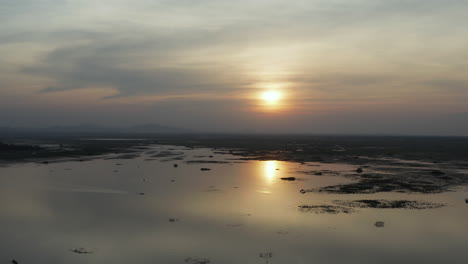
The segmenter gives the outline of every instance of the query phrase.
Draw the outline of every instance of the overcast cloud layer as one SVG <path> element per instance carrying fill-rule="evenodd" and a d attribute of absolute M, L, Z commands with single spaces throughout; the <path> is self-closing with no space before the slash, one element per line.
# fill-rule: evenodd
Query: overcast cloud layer
<path fill-rule="evenodd" d="M 445 135 L 468 135 L 468 2 L 461 0 L 256 0 L 235 1 L 215 0 L 100 0 L 0 0 L 0 126 L 30 126 L 75 125 L 85 123 L 113 126 L 152 123 L 216 132 L 367 133 Z M 270 89 L 281 91 L 283 98 L 274 109 L 263 104 L 258 94 Z"/>

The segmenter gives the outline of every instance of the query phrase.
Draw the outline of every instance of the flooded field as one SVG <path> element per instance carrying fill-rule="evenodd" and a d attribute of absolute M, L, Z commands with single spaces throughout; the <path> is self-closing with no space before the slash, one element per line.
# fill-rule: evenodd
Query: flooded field
<path fill-rule="evenodd" d="M 402 191 L 405 186 L 399 181 L 395 189 L 387 190 L 388 186 L 395 186 L 395 182 L 376 183 L 384 189 L 359 188 L 359 191 L 347 192 L 339 186 L 351 186 L 370 177 L 356 176 L 367 173 L 381 177 L 387 173 L 421 167 L 435 177 L 442 176 L 434 164 L 408 160 L 391 160 L 381 164 L 379 159 L 373 166 L 360 166 L 352 163 L 311 161 L 297 162 L 274 160 L 241 159 L 228 151 L 163 145 L 151 145 L 133 150 L 128 153 L 106 154 L 91 159 L 79 158 L 65 158 L 38 162 L 4 163 L 0 167 L 0 263 L 10 263 L 13 259 L 20 263 L 114 263 L 159 263 L 163 264 L 204 263 L 222 264 L 305 263 L 465 263 L 467 258 L 468 224 L 468 190 L 462 183 L 447 190 L 430 192 Z M 458 180 L 466 171 L 459 170 L 448 180 Z M 441 184 L 438 180 L 430 184 Z"/>

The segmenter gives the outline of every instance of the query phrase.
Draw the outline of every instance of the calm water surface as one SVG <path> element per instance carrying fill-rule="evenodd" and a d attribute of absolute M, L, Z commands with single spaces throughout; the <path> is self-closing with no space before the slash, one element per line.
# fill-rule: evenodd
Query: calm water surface
<path fill-rule="evenodd" d="M 186 163 L 190 160 L 232 161 L 233 156 L 216 154 L 207 149 L 188 150 L 180 147 L 157 146 L 135 159 L 99 159 L 84 161 L 65 160 L 48 164 L 29 163 L 0 166 L 0 263 L 9 263 L 13 258 L 21 263 L 152 263 L 171 264 L 184 263 L 187 258 L 209 259 L 212 263 L 255 264 L 266 263 L 259 253 L 272 253 L 271 263 L 468 263 L 468 206 L 464 200 L 468 195 L 466 189 L 461 188 L 455 192 L 433 195 L 396 194 L 348 195 L 334 195 L 318 193 L 300 194 L 300 190 L 352 181 L 341 176 L 311 176 L 299 171 L 315 169 L 306 165 L 317 165 L 316 169 L 349 172 L 357 168 L 351 165 L 310 163 L 305 165 L 275 161 L 255 161 L 212 164 Z M 328 204 L 335 199 L 346 200 L 361 198 L 372 199 L 415 199 L 448 204 L 443 208 L 426 210 L 380 209 L 359 209 L 357 213 L 332 215 L 299 212 L 298 205 L 309 204 Z M 164 151 L 183 152 L 184 160 L 173 160 L 169 157 L 150 158 L 150 156 Z M 92 254 L 77 254 L 70 250 L 83 248 Z M 299 179 L 292 182 L 283 181 L 278 178 L 291 176 Z M 385 221 L 385 227 L 379 229 L 373 224 L 377 221 Z M 211 171 L 201 171 L 205 167 Z"/>

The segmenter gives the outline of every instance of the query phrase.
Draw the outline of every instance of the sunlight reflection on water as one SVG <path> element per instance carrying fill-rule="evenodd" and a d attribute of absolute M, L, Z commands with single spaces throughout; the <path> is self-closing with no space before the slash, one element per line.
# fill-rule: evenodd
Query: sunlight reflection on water
<path fill-rule="evenodd" d="M 273 263 L 383 263 L 381 259 L 388 259 L 387 263 L 443 263 L 457 263 L 465 253 L 468 230 L 466 226 L 467 213 L 464 192 L 425 195 L 390 193 L 374 195 L 354 195 L 347 197 L 322 193 L 300 194 L 300 189 L 353 182 L 349 178 L 325 174 L 321 176 L 301 173 L 304 171 L 331 170 L 342 175 L 355 169 L 352 165 L 319 163 L 303 164 L 272 160 L 235 163 L 215 163 L 219 161 L 229 162 L 235 156 L 217 155 L 206 149 L 186 150 L 172 146 L 154 146 L 159 151 L 184 152 L 186 161 L 214 156 L 199 164 L 179 161 L 176 169 L 173 162 L 148 160 L 150 153 L 134 159 L 75 161 L 69 161 L 46 164 L 28 163 L 0 167 L 0 259 L 20 258 L 20 263 L 144 263 L 182 264 L 186 258 L 195 257 L 209 258 L 212 263 L 251 264 L 262 263 L 258 257 L 258 252 L 274 252 Z M 419 211 L 405 210 L 361 210 L 357 213 L 332 215 L 299 212 L 298 204 L 326 204 L 338 199 L 373 199 L 377 197 L 384 199 L 417 199 L 430 200 L 450 204 L 446 208 Z M 82 247 L 91 250 L 94 254 L 84 255 L 73 254 L 69 249 Z M 377 221 L 385 221 L 385 227 L 378 229 L 373 225 Z M 432 250 L 439 247 L 452 249 L 445 253 Z M 296 181 L 282 181 L 280 177 L 296 177 Z M 205 166 L 211 171 L 199 171 Z M 333 254 L 339 249 L 341 254 Z"/>

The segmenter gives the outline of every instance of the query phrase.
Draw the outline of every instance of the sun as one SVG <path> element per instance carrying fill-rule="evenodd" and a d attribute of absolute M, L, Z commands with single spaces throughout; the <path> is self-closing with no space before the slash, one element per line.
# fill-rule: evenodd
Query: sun
<path fill-rule="evenodd" d="M 275 103 L 281 98 L 281 94 L 279 92 L 273 91 L 266 91 L 268 92 L 264 92 L 262 97 L 263 97 L 264 100 L 270 103 Z"/>

